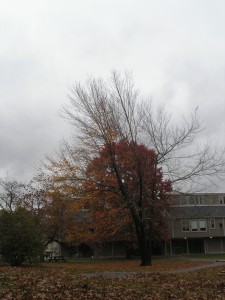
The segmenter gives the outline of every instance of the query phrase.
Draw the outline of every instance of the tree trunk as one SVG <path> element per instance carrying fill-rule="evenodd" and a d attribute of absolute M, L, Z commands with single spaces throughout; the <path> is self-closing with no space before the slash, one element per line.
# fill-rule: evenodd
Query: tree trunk
<path fill-rule="evenodd" d="M 152 261 L 151 244 L 151 236 L 150 229 L 145 227 L 143 224 L 140 224 L 139 228 L 136 228 L 137 238 L 138 236 L 138 241 L 141 257 L 141 262 L 140 266 L 151 266 Z"/>
<path fill-rule="evenodd" d="M 152 261 L 151 248 L 151 241 L 146 239 L 146 237 L 144 237 L 143 240 L 142 245 L 140 245 L 141 259 L 141 264 L 139 265 L 144 266 L 151 266 Z"/>

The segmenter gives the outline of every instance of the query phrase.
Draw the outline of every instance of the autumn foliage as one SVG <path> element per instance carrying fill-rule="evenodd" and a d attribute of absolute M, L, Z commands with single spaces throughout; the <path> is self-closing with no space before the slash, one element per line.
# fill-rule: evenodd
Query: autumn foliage
<path fill-rule="evenodd" d="M 170 181 L 163 179 L 162 170 L 157 167 L 157 156 L 155 151 L 135 142 L 130 142 L 123 139 L 121 140 L 103 145 L 95 155 L 83 165 L 82 171 L 78 160 L 72 160 L 70 156 L 63 152 L 58 160 L 51 160 L 46 173 L 42 180 L 46 186 L 46 195 L 48 201 L 44 207 L 46 227 L 50 240 L 57 240 L 72 245 L 77 245 L 84 243 L 90 245 L 106 243 L 110 241 L 122 241 L 130 247 L 134 245 L 140 248 L 151 244 L 152 240 L 166 238 L 166 211 L 169 206 L 169 194 L 172 188 Z M 151 249 L 147 248 L 150 254 Z"/>
<path fill-rule="evenodd" d="M 142 219 L 150 217 L 149 211 L 152 210 L 151 214 L 153 230 L 155 235 L 154 238 L 161 238 L 165 232 L 163 212 L 168 208 L 168 194 L 171 190 L 171 182 L 163 180 L 161 169 L 157 168 L 155 170 L 156 155 L 154 151 L 149 149 L 143 145 L 138 145 L 135 143 L 129 143 L 121 141 L 112 145 L 106 145 L 101 151 L 98 157 L 94 158 L 87 168 L 87 180 L 85 184 L 85 188 L 89 193 L 89 197 L 87 201 L 87 205 L 90 209 L 88 214 L 92 217 L 94 230 L 92 234 L 95 239 L 102 238 L 106 239 L 119 237 L 124 240 L 134 240 L 135 229 L 129 204 L 124 193 L 129 198 L 130 203 L 135 207 L 137 212 Z M 119 176 L 122 182 L 119 182 L 113 164 L 117 165 Z M 157 200 L 153 195 L 157 192 Z"/>

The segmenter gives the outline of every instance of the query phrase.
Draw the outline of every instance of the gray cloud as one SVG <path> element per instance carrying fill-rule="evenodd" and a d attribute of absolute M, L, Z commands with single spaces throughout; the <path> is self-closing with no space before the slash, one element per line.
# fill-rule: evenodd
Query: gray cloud
<path fill-rule="evenodd" d="M 225 2 L 221 0 L 198 0 L 144 1 L 129 0 L 120 1 L 86 0 L 82 1 L 60 0 L 22 1 L 1 1 L 0 6 L 0 136 L 1 143 L 0 154 L 0 177 L 9 172 L 10 176 L 15 176 L 23 180 L 31 177 L 33 170 L 32 166 L 47 153 L 53 153 L 62 137 L 69 134 L 69 126 L 57 115 L 61 107 L 66 101 L 67 95 L 73 82 L 86 80 L 89 75 L 108 77 L 113 68 L 119 71 L 131 70 L 137 86 L 144 96 L 151 96 L 155 102 L 166 102 L 172 112 L 186 113 L 198 105 L 200 116 L 206 126 L 205 137 L 212 137 L 224 145 L 225 81 Z"/>

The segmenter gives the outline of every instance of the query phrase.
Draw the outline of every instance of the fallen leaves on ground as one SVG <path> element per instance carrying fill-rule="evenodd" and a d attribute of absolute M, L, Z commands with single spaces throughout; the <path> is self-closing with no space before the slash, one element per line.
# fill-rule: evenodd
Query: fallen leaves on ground
<path fill-rule="evenodd" d="M 225 276 L 217 274 L 223 268 L 210 268 L 195 272 L 180 274 L 179 275 L 158 273 L 141 272 L 134 275 L 118 276 L 104 276 L 100 274 L 93 276 L 71 272 L 73 263 L 68 263 L 66 268 L 65 264 L 52 264 L 50 269 L 48 264 L 42 267 L 26 268 L 13 268 L 6 266 L 0 267 L 0 299 L 30 299 L 55 299 L 110 299 L 152 299 L 156 300 L 167 299 L 222 299 L 225 294 Z M 164 271 L 168 271 L 165 267 L 164 262 Z"/>

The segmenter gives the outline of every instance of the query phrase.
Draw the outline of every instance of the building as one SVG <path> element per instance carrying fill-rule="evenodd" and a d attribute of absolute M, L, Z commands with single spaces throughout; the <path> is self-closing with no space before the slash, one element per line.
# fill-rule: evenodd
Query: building
<path fill-rule="evenodd" d="M 171 198 L 173 205 L 168 213 L 169 241 L 165 245 L 165 255 L 177 255 L 198 253 L 202 253 L 206 254 L 211 253 L 225 253 L 225 193 L 210 193 L 204 194 L 197 193 L 195 194 L 174 194 Z"/>
<path fill-rule="evenodd" d="M 178 193 L 171 196 L 171 201 L 172 205 L 168 213 L 168 240 L 164 242 L 162 241 L 153 242 L 152 249 L 154 255 L 158 255 L 162 254 L 169 255 L 203 254 L 220 253 L 225 253 L 225 193 L 207 193 L 186 194 Z M 52 256 L 55 253 L 66 256 L 82 257 L 93 256 L 99 257 L 114 256 L 126 256 L 126 249 L 125 244 L 121 241 L 109 241 L 107 244 L 100 246 L 91 247 L 87 245 L 81 245 L 76 249 L 69 249 L 62 244 L 54 243 L 50 245 L 45 254 Z"/>

